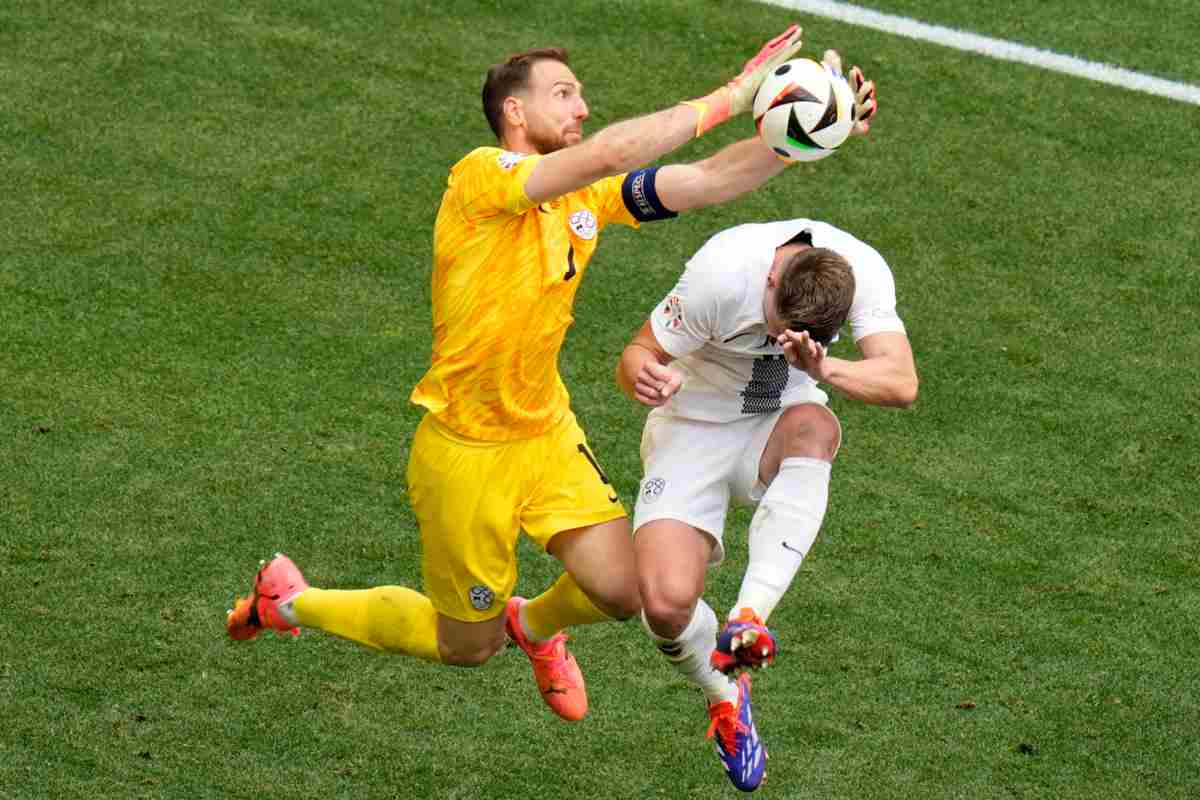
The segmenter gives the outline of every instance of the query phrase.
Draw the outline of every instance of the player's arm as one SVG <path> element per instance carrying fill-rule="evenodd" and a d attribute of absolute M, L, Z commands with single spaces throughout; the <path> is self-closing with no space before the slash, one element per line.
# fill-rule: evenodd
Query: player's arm
<path fill-rule="evenodd" d="M 624 349 L 616 370 L 616 381 L 623 392 L 632 399 L 651 407 L 662 406 L 682 385 L 682 374 L 668 366 L 674 359 L 661 345 L 653 332 L 651 322 L 647 320 Z"/>
<path fill-rule="evenodd" d="M 658 197 L 666 208 L 676 212 L 722 203 L 753 190 L 784 170 L 789 164 L 777 156 L 756 136 L 729 145 L 707 159 L 687 164 L 672 164 L 661 167 L 657 173 L 656 185 Z"/>
<path fill-rule="evenodd" d="M 862 357 L 856 361 L 828 356 L 823 347 L 810 339 L 807 333 L 798 333 L 789 330 L 778 338 L 790 363 L 806 372 L 818 382 L 826 383 L 853 399 L 878 406 L 907 407 L 914 403 L 918 392 L 918 381 L 913 354 L 907 335 L 897 332 L 879 332 L 864 337 L 856 343 Z"/>
<path fill-rule="evenodd" d="M 781 172 L 788 163 L 780 158 L 756 136 L 726 147 L 710 158 L 695 163 L 664 166 L 657 172 L 657 195 L 667 209 L 677 212 L 725 202 L 754 189 Z M 866 135 L 871 119 L 877 110 L 876 89 L 873 81 L 868 81 L 858 67 L 852 67 L 848 80 L 855 95 L 853 135 Z M 835 50 L 827 50 L 823 58 L 837 73 L 841 75 L 841 57 Z"/>
<path fill-rule="evenodd" d="M 524 188 L 527 197 L 536 204 L 555 198 L 588 185 L 602 178 L 633 170 L 657 159 L 733 116 L 749 111 L 757 88 L 774 67 L 792 57 L 801 46 L 799 26 L 793 25 L 765 45 L 745 66 L 742 72 L 727 84 L 702 98 L 683 102 L 671 108 L 608 126 L 576 146 L 564 148 L 541 159 L 527 179 Z"/>

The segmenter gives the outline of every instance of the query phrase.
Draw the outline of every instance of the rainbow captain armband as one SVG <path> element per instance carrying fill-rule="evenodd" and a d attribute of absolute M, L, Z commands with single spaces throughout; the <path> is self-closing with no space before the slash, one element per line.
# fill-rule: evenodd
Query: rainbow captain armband
<path fill-rule="evenodd" d="M 655 183 L 658 166 L 636 170 L 627 174 L 622 184 L 622 197 L 627 210 L 640 222 L 645 222 L 673 218 L 679 215 L 663 205 L 656 192 Z"/>

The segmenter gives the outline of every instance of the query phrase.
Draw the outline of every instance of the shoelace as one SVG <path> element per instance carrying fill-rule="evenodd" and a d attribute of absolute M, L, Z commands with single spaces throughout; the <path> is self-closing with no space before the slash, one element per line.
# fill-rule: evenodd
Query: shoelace
<path fill-rule="evenodd" d="M 575 684 L 570 679 L 569 663 L 565 653 L 565 644 L 568 636 L 564 633 L 560 633 L 543 644 L 535 644 L 531 657 L 549 665 L 548 676 L 553 681 L 566 683 L 573 686 Z"/>
<path fill-rule="evenodd" d="M 736 754 L 737 750 L 737 735 L 749 733 L 749 729 L 740 719 L 732 705 L 728 703 L 728 711 L 722 711 L 712 718 L 706 736 L 710 740 L 715 734 L 719 736 L 723 751 L 731 755 Z"/>

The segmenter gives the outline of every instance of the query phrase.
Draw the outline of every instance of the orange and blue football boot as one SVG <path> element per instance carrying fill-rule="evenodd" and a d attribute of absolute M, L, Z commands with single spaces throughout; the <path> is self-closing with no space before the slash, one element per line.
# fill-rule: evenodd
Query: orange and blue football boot
<path fill-rule="evenodd" d="M 753 719 L 750 700 L 751 678 L 750 673 L 742 673 L 737 680 L 738 690 L 737 702 L 723 701 L 710 705 L 708 711 L 711 720 L 707 736 L 714 739 L 715 749 L 730 780 L 737 789 L 744 792 L 751 792 L 758 788 L 765 779 L 767 752 L 764 744 L 759 738 Z"/>
<path fill-rule="evenodd" d="M 716 647 L 710 657 L 710 664 L 716 670 L 729 674 L 741 668 L 760 669 L 774 662 L 777 649 L 776 640 L 761 618 L 751 608 L 742 608 L 737 617 L 728 621 L 718 636 Z"/>

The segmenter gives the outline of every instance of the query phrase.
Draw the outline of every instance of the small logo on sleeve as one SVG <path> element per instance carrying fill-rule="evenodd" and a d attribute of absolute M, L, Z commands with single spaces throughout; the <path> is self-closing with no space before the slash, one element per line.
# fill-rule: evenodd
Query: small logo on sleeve
<path fill-rule="evenodd" d="M 510 151 L 502 151 L 498 156 L 497 161 L 500 167 L 505 170 L 511 170 L 514 166 L 527 157 L 527 155 Z"/>
<path fill-rule="evenodd" d="M 677 329 L 682 325 L 683 319 L 683 310 L 681 298 L 677 295 L 670 295 L 663 304 L 661 311 L 666 317 L 665 326 L 668 329 Z"/>

